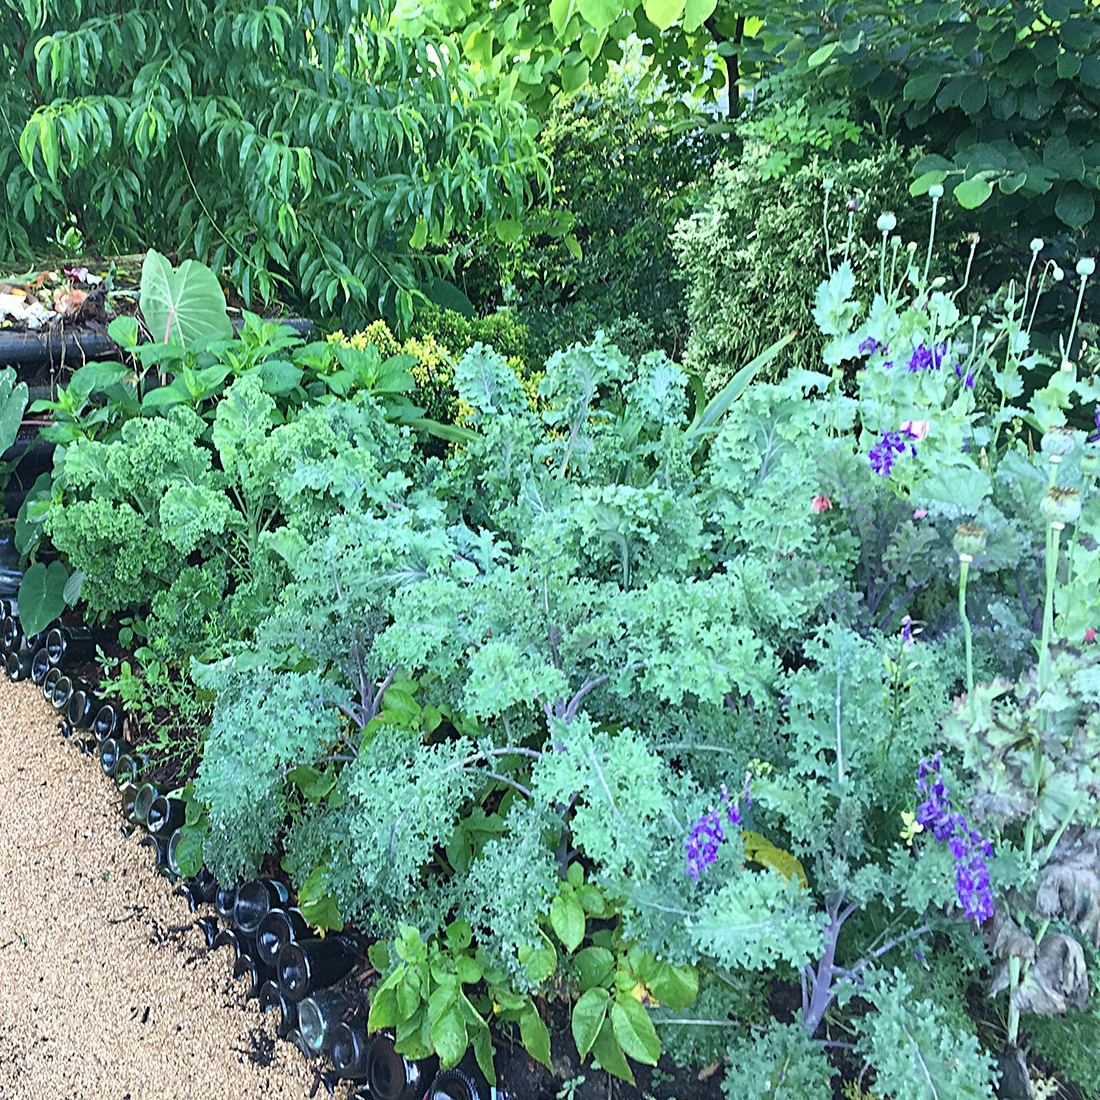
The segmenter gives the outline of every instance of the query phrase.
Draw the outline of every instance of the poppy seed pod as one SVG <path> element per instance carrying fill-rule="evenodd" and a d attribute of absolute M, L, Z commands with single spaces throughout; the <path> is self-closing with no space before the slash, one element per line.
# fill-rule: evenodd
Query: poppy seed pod
<path fill-rule="evenodd" d="M 985 550 L 987 533 L 985 528 L 972 523 L 965 523 L 957 526 L 953 540 L 953 546 L 955 553 L 961 557 L 965 555 L 971 559 Z"/>
<path fill-rule="evenodd" d="M 1041 451 L 1049 457 L 1062 458 L 1072 453 L 1076 445 L 1074 430 L 1066 426 L 1055 425 L 1048 429 L 1041 438 Z"/>
<path fill-rule="evenodd" d="M 1080 495 L 1076 489 L 1055 486 L 1048 489 L 1047 493 L 1040 503 L 1040 510 L 1045 520 L 1049 523 L 1073 524 L 1079 519 L 1081 512 L 1081 506 Z"/>

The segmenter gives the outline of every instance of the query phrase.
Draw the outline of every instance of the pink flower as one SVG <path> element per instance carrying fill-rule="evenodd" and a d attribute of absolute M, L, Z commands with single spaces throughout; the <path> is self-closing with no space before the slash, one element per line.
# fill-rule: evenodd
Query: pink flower
<path fill-rule="evenodd" d="M 811 509 L 816 512 L 823 512 L 832 509 L 833 505 L 830 498 L 826 495 L 822 494 L 814 497 L 811 503 Z"/>
<path fill-rule="evenodd" d="M 908 437 L 917 441 L 923 440 L 926 436 L 930 428 L 930 422 L 926 420 L 913 420 L 904 422 L 901 426 L 900 431 Z"/>
<path fill-rule="evenodd" d="M 928 509 L 916 509 L 913 514 L 913 520 L 920 520 L 926 518 L 929 514 Z"/>
<path fill-rule="evenodd" d="M 1097 636 L 1097 630 L 1090 628 L 1085 630 L 1085 642 L 1090 643 L 1095 641 Z"/>

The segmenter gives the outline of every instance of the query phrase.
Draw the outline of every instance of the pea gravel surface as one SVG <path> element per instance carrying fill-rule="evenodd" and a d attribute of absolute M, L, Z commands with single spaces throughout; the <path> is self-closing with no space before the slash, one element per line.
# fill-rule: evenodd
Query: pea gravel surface
<path fill-rule="evenodd" d="M 276 1012 L 264 1017 L 233 978 L 230 950 L 209 951 L 185 903 L 154 868 L 152 851 L 121 835 L 120 797 L 114 783 L 58 733 L 56 715 L 31 683 L 10 684 L 0 676 L 0 1100 L 239 1100 L 308 1098 L 317 1079 L 299 1052 L 274 1038 Z"/>

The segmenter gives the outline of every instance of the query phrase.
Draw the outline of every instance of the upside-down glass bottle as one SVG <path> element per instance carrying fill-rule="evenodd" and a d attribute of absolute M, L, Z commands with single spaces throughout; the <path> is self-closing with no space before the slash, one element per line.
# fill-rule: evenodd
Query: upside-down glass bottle
<path fill-rule="evenodd" d="M 410 1061 L 395 1050 L 392 1035 L 380 1032 L 371 1038 L 366 1060 L 366 1076 L 368 1095 L 374 1100 L 423 1100 L 427 1083 L 434 1076 L 439 1062 L 435 1057 L 417 1062 Z"/>
<path fill-rule="evenodd" d="M 288 943 L 280 950 L 277 960 L 278 981 L 283 992 L 290 999 L 300 1001 L 315 990 L 330 986 L 345 977 L 355 965 L 361 955 L 358 943 L 346 936 L 331 934 L 323 938 L 308 938 Z"/>

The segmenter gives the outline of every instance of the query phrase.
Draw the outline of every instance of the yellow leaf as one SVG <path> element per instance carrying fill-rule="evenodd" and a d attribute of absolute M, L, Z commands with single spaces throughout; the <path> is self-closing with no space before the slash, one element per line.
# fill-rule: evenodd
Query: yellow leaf
<path fill-rule="evenodd" d="M 798 879 L 804 888 L 808 888 L 808 880 L 804 869 L 800 861 L 787 851 L 777 848 L 766 837 L 751 831 L 745 831 L 741 833 L 747 860 L 775 870 L 789 880 Z"/>

